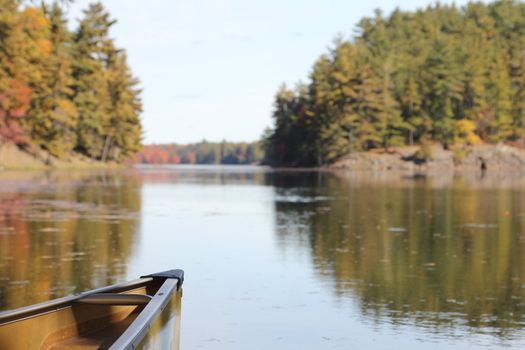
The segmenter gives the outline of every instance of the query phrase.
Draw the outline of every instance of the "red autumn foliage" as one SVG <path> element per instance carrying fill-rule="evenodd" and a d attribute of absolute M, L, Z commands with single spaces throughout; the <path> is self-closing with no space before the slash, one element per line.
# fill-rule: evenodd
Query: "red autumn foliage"
<path fill-rule="evenodd" d="M 161 146 L 149 146 L 144 149 L 141 153 L 137 154 L 136 159 L 136 163 L 157 164 L 166 164 L 170 163 L 171 157 L 170 153 L 165 147 Z"/>
<path fill-rule="evenodd" d="M 10 79 L 6 91 L 0 91 L 0 138 L 4 141 L 12 142 L 16 144 L 21 144 L 25 142 L 25 136 L 24 131 L 20 124 L 19 119 L 25 116 L 31 102 L 31 89 L 26 85 L 14 79 Z"/>
<path fill-rule="evenodd" d="M 168 144 L 146 145 L 140 153 L 135 156 L 135 163 L 148 164 L 258 164 L 262 159 L 262 154 L 259 143 L 251 143 L 214 142 L 201 141 L 203 142 L 191 144 Z"/>
<path fill-rule="evenodd" d="M 179 156 L 175 154 L 171 154 L 170 156 L 169 163 L 172 164 L 180 164 L 181 162 L 181 160 Z"/>

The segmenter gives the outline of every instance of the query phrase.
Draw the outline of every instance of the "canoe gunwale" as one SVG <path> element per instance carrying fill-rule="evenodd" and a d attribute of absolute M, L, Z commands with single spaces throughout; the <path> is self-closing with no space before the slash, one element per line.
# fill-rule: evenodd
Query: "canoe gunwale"
<path fill-rule="evenodd" d="M 152 298 L 150 295 L 144 294 L 115 293 L 99 293 L 87 295 L 75 301 L 77 303 L 81 303 L 93 305 L 108 305 L 117 306 L 144 305 L 150 302 Z"/>
<path fill-rule="evenodd" d="M 140 343 L 144 338 L 149 330 L 151 325 L 170 301 L 174 293 L 180 289 L 182 281 L 181 279 L 170 278 L 166 278 L 161 286 L 149 302 L 133 322 L 115 342 L 108 350 L 129 350 L 136 349 Z"/>
<path fill-rule="evenodd" d="M 8 337 L 7 332 L 13 329 L 20 333 L 18 322 L 24 323 L 24 321 L 33 322 L 31 327 L 35 327 L 35 322 L 39 322 L 38 317 L 56 313 L 69 312 L 56 317 L 76 325 L 73 337 L 80 335 L 79 342 L 89 338 L 91 333 L 97 341 L 101 339 L 99 335 L 95 335 L 98 330 L 86 332 L 89 323 L 98 322 L 109 315 L 107 311 L 115 310 L 114 307 L 136 307 L 127 311 L 118 311 L 115 315 L 119 313 L 126 317 L 133 313 L 137 313 L 131 318 L 127 318 L 130 323 L 120 323 L 126 318 L 114 319 L 116 327 L 106 333 L 112 337 L 111 332 L 122 325 L 126 325 L 113 338 L 101 341 L 111 341 L 104 349 L 117 350 L 132 350 L 139 346 L 160 314 L 176 295 L 180 302 L 182 295 L 181 289 L 184 279 L 184 272 L 180 270 L 171 270 L 151 275 L 143 276 L 136 280 L 104 287 L 8 311 L 0 312 L 0 329 L 5 330 L 3 336 Z M 40 340 L 40 333 L 36 341 L 46 348 L 57 341 L 57 346 L 62 346 L 64 341 L 69 342 L 70 328 L 68 324 L 60 323 L 59 328 L 52 330 Z M 110 309 L 84 309 L 91 306 L 96 307 L 110 307 Z M 98 311 L 102 311 L 102 316 L 98 316 Z M 81 304 L 83 309 L 75 308 Z M 92 318 L 95 312 L 98 318 Z M 82 314 L 83 320 L 77 319 Z M 56 322 L 49 322 L 51 326 Z M 131 311 L 129 315 L 125 314 L 122 314 Z M 6 343 L 12 345 L 16 343 Z"/>
<path fill-rule="evenodd" d="M 15 322 L 42 315 L 48 313 L 57 311 L 64 308 L 70 307 L 81 298 L 94 294 L 110 292 L 122 292 L 127 290 L 145 286 L 154 280 L 153 278 L 143 278 L 132 281 L 125 282 L 88 291 L 36 304 L 8 311 L 0 312 L 0 326 L 13 322 Z"/>

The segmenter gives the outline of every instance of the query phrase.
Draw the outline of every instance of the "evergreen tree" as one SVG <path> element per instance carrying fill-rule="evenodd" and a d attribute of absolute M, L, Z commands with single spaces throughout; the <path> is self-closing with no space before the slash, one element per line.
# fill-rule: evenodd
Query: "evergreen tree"
<path fill-rule="evenodd" d="M 61 7 L 66 1 L 56 1 L 49 5 L 44 1 L 26 2 L 14 0 L 0 0 L 0 143 L 11 142 L 34 150 L 37 145 L 56 157 L 63 158 L 76 151 L 98 160 L 122 161 L 133 156 L 141 147 L 141 128 L 139 115 L 141 111 L 140 91 L 137 87 L 138 81 L 132 74 L 127 64 L 125 51 L 116 48 L 109 34 L 110 27 L 115 23 L 99 2 L 91 5 L 84 13 L 85 17 L 80 22 L 80 27 L 74 35 L 68 30 L 64 12 Z"/>
<path fill-rule="evenodd" d="M 413 12 L 396 11 L 386 17 L 378 10 L 373 17 L 360 20 L 354 39 L 337 38 L 332 49 L 315 63 L 308 84 L 308 94 L 299 96 L 299 91 L 282 91 L 277 95 L 274 128 L 267 133 L 265 144 L 277 156 L 277 149 L 287 149 L 286 157 L 277 157 L 277 163 L 292 165 L 307 162 L 311 165 L 331 162 L 353 151 L 415 143 L 429 140 L 451 146 L 455 143 L 470 144 L 481 142 L 510 142 L 525 144 L 525 4 L 516 1 L 502 0 L 488 4 L 473 2 L 460 9 L 453 5 L 438 4 Z M 300 125 L 304 115 L 308 115 L 315 126 L 309 134 Z"/>
<path fill-rule="evenodd" d="M 77 142 L 76 150 L 95 159 L 102 159 L 108 132 L 106 128 L 110 124 L 111 100 L 107 79 L 107 68 L 110 56 L 115 50 L 113 43 L 109 36 L 109 29 L 116 22 L 111 20 L 101 3 L 95 3 L 90 5 L 88 9 L 84 11 L 84 17 L 80 22 L 80 27 L 75 36 L 73 55 L 74 101 L 78 111 L 79 118 L 77 128 Z"/>
<path fill-rule="evenodd" d="M 440 140 L 446 145 L 453 142 L 455 131 L 455 119 L 462 119 L 463 116 L 457 114 L 461 112 L 463 87 L 461 83 L 461 71 L 457 61 L 454 56 L 451 45 L 442 40 L 437 40 L 434 44 L 434 50 L 427 59 L 423 67 L 422 77 L 424 86 L 423 95 L 423 106 L 424 110 L 433 122 L 433 137 Z"/>
<path fill-rule="evenodd" d="M 48 150 L 52 154 L 58 157 L 62 157 L 72 151 L 76 143 L 76 136 L 75 129 L 77 121 L 77 112 L 76 107 L 72 100 L 73 95 L 72 84 L 73 84 L 70 47 L 71 41 L 71 35 L 67 28 L 67 22 L 64 14 L 58 3 L 54 3 L 50 8 L 47 15 L 48 19 L 48 33 L 51 49 L 42 64 L 42 82 L 33 97 L 29 116 L 25 121 L 25 126 L 33 142 Z"/>
<path fill-rule="evenodd" d="M 141 90 L 137 88 L 138 80 L 132 76 L 127 63 L 125 54 L 118 51 L 113 51 L 110 56 L 107 71 L 107 78 L 111 103 L 109 109 L 109 119 L 104 131 L 105 137 L 102 157 L 103 162 L 109 159 L 120 161 L 131 157 L 141 149 L 141 133 L 140 114 L 142 107 L 140 96 Z"/>
<path fill-rule="evenodd" d="M 490 126 L 491 127 L 490 140 L 496 142 L 508 139 L 513 134 L 512 125 L 512 114 L 511 86 L 510 77 L 508 71 L 508 67 L 502 53 L 495 55 L 490 68 L 488 92 L 490 104 L 492 108 L 493 116 Z"/>
<path fill-rule="evenodd" d="M 308 135 L 303 133 L 307 127 L 305 120 L 304 110 L 301 108 L 304 104 L 303 97 L 290 90 L 284 84 L 279 90 L 276 96 L 275 107 L 273 117 L 276 125 L 279 125 L 278 134 L 269 136 L 267 152 L 271 153 L 274 164 L 289 164 L 300 165 L 304 163 L 309 163 L 310 153 L 307 149 L 308 145 L 303 141 Z"/>
<path fill-rule="evenodd" d="M 417 141 L 424 135 L 430 127 L 428 124 L 429 119 L 424 117 L 421 110 L 422 104 L 422 99 L 416 79 L 413 75 L 409 74 L 405 81 L 403 82 L 403 86 L 399 98 L 400 107 L 403 120 L 403 124 L 407 133 L 407 143 L 412 146 L 416 140 Z"/>
<path fill-rule="evenodd" d="M 513 137 L 515 139 L 525 139 L 525 33 L 519 33 L 519 37 L 513 38 L 511 51 L 510 72 L 512 101 Z M 523 24 L 521 27 L 524 32 L 525 30 L 522 26 L 525 25 L 525 18 L 521 20 Z"/>

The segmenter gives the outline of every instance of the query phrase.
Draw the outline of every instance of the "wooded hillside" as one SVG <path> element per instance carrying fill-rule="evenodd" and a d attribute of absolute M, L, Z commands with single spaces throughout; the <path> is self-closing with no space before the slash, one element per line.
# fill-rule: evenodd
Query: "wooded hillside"
<path fill-rule="evenodd" d="M 300 83 L 293 90 L 283 85 L 275 97 L 274 125 L 264 138 L 268 162 L 275 165 L 315 165 L 329 163 L 353 151 L 366 150 L 441 141 L 444 145 L 506 142 L 522 146 L 525 139 L 525 4 L 517 1 L 498 1 L 489 4 L 471 3 L 464 8 L 438 4 L 413 12 L 395 11 L 386 17 L 378 10 L 373 17 L 361 19 L 355 30 L 355 36 L 349 39 L 337 38 L 330 50 L 316 61 L 306 83 Z"/>
<path fill-rule="evenodd" d="M 92 4 L 85 10 L 76 30 L 72 32 L 68 29 L 66 17 L 60 4 L 25 6 L 19 0 L 0 0 L 0 143 L 13 143 L 22 148 L 43 148 L 56 158 L 66 158 L 73 153 L 78 153 L 100 161 L 121 161 L 134 155 L 141 147 L 141 127 L 139 115 L 142 108 L 137 80 L 128 67 L 125 50 L 117 47 L 108 32 L 115 22 L 99 2 Z"/>

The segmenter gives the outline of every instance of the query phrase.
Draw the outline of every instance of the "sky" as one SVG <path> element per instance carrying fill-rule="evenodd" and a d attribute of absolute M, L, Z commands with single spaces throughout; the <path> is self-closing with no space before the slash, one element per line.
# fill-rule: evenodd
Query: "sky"
<path fill-rule="evenodd" d="M 186 143 L 202 141 L 253 141 L 260 138 L 265 128 L 272 126 L 273 99 L 278 87 L 284 83 L 291 87 L 301 80 L 306 81 L 313 64 L 320 55 L 326 52 L 337 35 L 351 36 L 358 21 L 364 16 L 372 16 L 377 7 L 386 14 L 398 7 L 404 10 L 415 10 L 435 2 L 426 0 L 372 0 L 360 1 L 336 0 L 102 0 L 103 4 L 117 21 L 111 32 L 118 46 L 126 49 L 133 72 L 140 79 L 144 109 L 142 116 L 144 131 L 144 143 Z M 91 1 L 77 0 L 70 6 L 69 15 L 73 27 Z M 456 5 L 464 5 L 467 1 L 457 0 Z M 440 1 L 447 4 L 453 1 Z"/>

